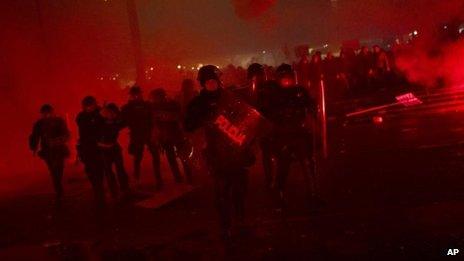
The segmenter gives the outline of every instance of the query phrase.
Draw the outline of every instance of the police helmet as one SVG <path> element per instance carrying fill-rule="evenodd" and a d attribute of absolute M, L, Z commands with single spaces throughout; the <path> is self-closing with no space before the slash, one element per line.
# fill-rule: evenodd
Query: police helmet
<path fill-rule="evenodd" d="M 154 97 L 161 98 L 165 98 L 167 96 L 166 91 L 162 88 L 157 88 L 155 89 L 150 92 L 150 96 L 154 98 Z"/>
<path fill-rule="evenodd" d="M 91 96 L 87 96 L 81 101 L 83 102 L 81 102 L 83 106 L 88 106 L 95 105 L 97 102 L 95 97 Z"/>
<path fill-rule="evenodd" d="M 140 95 L 142 92 L 142 90 L 140 86 L 136 85 L 132 86 L 129 90 L 129 94 L 132 95 Z"/>
<path fill-rule="evenodd" d="M 116 114 L 118 114 L 120 111 L 118 106 L 114 103 L 109 103 L 105 105 L 105 109 L 106 109 Z"/>
<path fill-rule="evenodd" d="M 289 76 L 289 75 L 294 76 L 294 72 L 292 66 L 288 64 L 283 63 L 276 69 L 276 73 L 278 77 Z"/>
<path fill-rule="evenodd" d="M 202 86 L 209 80 L 215 80 L 219 81 L 220 80 L 221 72 L 216 66 L 212 65 L 207 65 L 200 68 L 198 74 L 198 78 L 197 78 L 201 85 Z"/>
<path fill-rule="evenodd" d="M 264 68 L 261 64 L 257 63 L 254 63 L 250 65 L 247 70 L 247 77 L 248 79 L 252 79 L 255 76 L 260 75 L 264 75 L 265 73 Z"/>
<path fill-rule="evenodd" d="M 53 111 L 54 110 L 52 106 L 49 104 L 45 104 L 43 105 L 42 105 L 40 109 L 40 113 L 49 113 Z"/>

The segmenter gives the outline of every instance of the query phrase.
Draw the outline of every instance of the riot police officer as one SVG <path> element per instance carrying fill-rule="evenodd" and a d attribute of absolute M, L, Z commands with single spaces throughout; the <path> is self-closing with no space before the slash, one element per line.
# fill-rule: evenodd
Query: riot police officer
<path fill-rule="evenodd" d="M 239 90 L 238 94 L 246 100 L 251 105 L 261 112 L 260 113 L 266 117 L 266 114 L 269 106 L 271 106 L 271 97 L 272 93 L 275 88 L 275 84 L 272 82 L 267 80 L 265 69 L 262 64 L 254 63 L 248 67 L 247 72 L 248 86 L 242 90 Z M 273 183 L 272 166 L 273 164 L 272 159 L 273 158 L 269 133 L 262 133 L 262 134 L 259 140 L 259 147 L 260 147 L 266 187 L 270 189 Z"/>
<path fill-rule="evenodd" d="M 68 128 L 64 119 L 55 115 L 53 107 L 49 104 L 45 104 L 40 108 L 41 118 L 35 122 L 32 132 L 29 138 L 29 146 L 35 156 L 37 153 L 39 157 L 44 160 L 51 175 L 56 196 L 56 203 L 59 204 L 63 195 L 62 178 L 63 176 L 65 159 L 69 156 L 69 150 L 67 144 L 70 135 Z"/>
<path fill-rule="evenodd" d="M 272 101 L 272 106 L 269 106 L 267 115 L 273 124 L 272 132 L 272 138 L 273 150 L 276 156 L 277 167 L 276 180 L 276 185 L 279 195 L 281 207 L 283 203 L 285 185 L 290 169 L 291 162 L 298 161 L 302 166 L 303 173 L 308 196 L 312 197 L 314 192 L 313 184 L 314 180 L 310 177 L 314 175 L 313 153 L 313 139 L 310 126 L 311 122 L 310 120 L 315 118 L 315 105 L 310 98 L 305 88 L 296 84 L 293 70 L 291 66 L 287 64 L 283 64 L 277 68 L 277 81 L 278 87 Z"/>
<path fill-rule="evenodd" d="M 260 89 L 263 88 L 266 82 L 266 76 L 263 65 L 256 63 L 252 63 L 247 69 L 247 82 L 242 86 L 237 87 L 232 89 L 235 94 L 250 105 L 256 107 L 257 100 L 257 96 Z"/>
<path fill-rule="evenodd" d="M 177 100 L 180 105 L 182 118 L 184 118 L 187 110 L 188 105 L 191 101 L 192 99 L 198 95 L 198 92 L 195 87 L 195 83 L 194 80 L 190 79 L 184 79 L 182 82 L 180 92 L 178 96 L 177 95 Z"/>
<path fill-rule="evenodd" d="M 98 147 L 103 168 L 104 179 L 106 178 L 110 191 L 115 200 L 119 195 L 119 189 L 122 192 L 124 197 L 127 197 L 129 192 L 129 187 L 128 176 L 124 166 L 122 150 L 118 141 L 119 133 L 123 127 L 118 106 L 112 102 L 104 106 L 100 112 L 103 120 L 98 128 L 99 133 L 98 138 Z M 113 165 L 115 166 L 117 177 L 116 179 L 113 169 Z M 119 182 L 119 188 L 118 190 L 118 184 Z"/>
<path fill-rule="evenodd" d="M 141 88 L 137 86 L 132 86 L 129 91 L 129 102 L 123 106 L 121 110 L 121 114 L 124 125 L 128 127 L 130 132 L 129 153 L 133 156 L 134 162 L 134 176 L 138 185 L 140 181 L 141 163 L 145 147 L 147 147 L 151 154 L 152 158 L 152 162 L 157 189 L 161 189 L 163 185 L 160 174 L 159 150 L 151 143 L 152 123 L 152 117 L 151 106 L 149 102 L 144 100 Z"/>
<path fill-rule="evenodd" d="M 175 181 L 179 183 L 183 181 L 177 161 L 178 156 L 181 160 L 185 175 L 189 183 L 192 183 L 191 169 L 188 155 L 183 155 L 179 153 L 191 147 L 183 132 L 181 125 L 181 108 L 178 102 L 167 97 L 166 92 L 163 88 L 158 88 L 150 92 L 150 100 L 152 104 L 153 122 L 153 131 L 152 142 L 158 145 L 158 146 L 165 154 L 174 177 Z"/>
<path fill-rule="evenodd" d="M 79 134 L 79 138 L 77 148 L 79 158 L 84 165 L 85 171 L 94 191 L 96 202 L 98 206 L 104 206 L 103 174 L 103 167 L 99 152 L 98 146 L 99 136 L 100 136 L 99 129 L 102 123 L 103 119 L 100 113 L 100 109 L 96 99 L 91 96 L 87 96 L 82 101 L 82 111 L 78 114 L 76 118 Z"/>
<path fill-rule="evenodd" d="M 254 156 L 248 146 L 242 147 L 235 147 L 235 142 L 241 143 L 241 136 L 237 136 L 238 131 L 231 132 L 237 129 L 222 113 L 227 106 L 233 103 L 235 97 L 231 92 L 224 89 L 221 82 L 219 69 L 211 64 L 200 68 L 198 75 L 198 80 L 202 88 L 200 94 L 192 100 L 188 108 L 185 120 L 184 127 L 188 132 L 192 132 L 200 128 L 204 128 L 205 133 L 206 147 L 203 152 L 204 157 L 211 173 L 214 179 L 216 194 L 216 201 L 221 223 L 223 235 L 227 240 L 231 235 L 232 221 L 232 210 L 234 206 L 237 220 L 239 224 L 244 224 L 244 204 L 247 181 L 247 170 L 254 162 Z"/>
<path fill-rule="evenodd" d="M 267 79 L 264 67 L 258 63 L 252 63 L 247 69 L 247 78 L 248 82 L 243 86 L 231 90 L 241 99 L 258 110 L 264 115 L 271 90 L 273 86 L 272 82 L 268 82 Z M 271 188 L 273 183 L 272 170 L 272 151 L 270 145 L 271 145 L 269 137 L 265 132 L 259 139 L 259 145 L 261 152 L 262 161 L 265 178 L 265 182 L 266 188 Z"/>

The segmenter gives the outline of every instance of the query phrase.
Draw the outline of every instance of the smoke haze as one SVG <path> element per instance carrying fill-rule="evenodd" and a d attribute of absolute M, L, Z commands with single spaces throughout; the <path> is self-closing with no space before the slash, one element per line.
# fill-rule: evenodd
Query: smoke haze
<path fill-rule="evenodd" d="M 67 116 L 75 138 L 74 116 L 79 109 L 80 98 L 91 93 L 101 100 L 121 102 L 125 99 L 124 87 L 136 78 L 125 0 L 95 1 L 58 0 L 54 1 L 17 0 L 0 2 L 0 53 L 0 105 L 2 126 L 0 130 L 0 179 L 13 176 L 27 178 L 24 173 L 37 167 L 30 164 L 31 156 L 27 148 L 27 137 L 31 129 L 33 120 L 38 117 L 38 109 L 42 103 L 53 103 L 60 115 Z M 152 86 L 146 87 L 164 86 L 171 91 L 178 90 L 180 81 L 176 68 L 178 64 L 193 66 L 199 63 L 222 62 L 237 54 L 250 53 L 268 49 L 280 49 L 285 45 L 291 46 L 304 43 L 318 44 L 326 42 L 335 43 L 348 39 L 375 37 L 406 33 L 416 29 L 425 34 L 435 24 L 463 14 L 463 0 L 414 0 L 410 1 L 394 0 L 354 0 L 350 1 L 302 0 L 137 0 L 142 36 L 142 47 L 147 67 L 154 66 Z M 462 82 L 462 74 L 458 73 L 464 54 L 461 43 L 447 47 L 454 53 L 432 61 L 422 53 L 415 57 L 423 57 L 442 73 L 454 72 L 448 78 L 453 82 Z M 411 62 L 405 63 L 403 69 L 420 81 L 422 72 Z"/>

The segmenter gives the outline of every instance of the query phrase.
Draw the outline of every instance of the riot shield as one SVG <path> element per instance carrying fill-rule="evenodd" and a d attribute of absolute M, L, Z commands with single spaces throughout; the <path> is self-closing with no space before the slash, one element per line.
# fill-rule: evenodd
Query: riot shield
<path fill-rule="evenodd" d="M 261 135 L 269 124 L 257 110 L 241 99 L 232 93 L 227 91 L 221 98 L 219 102 L 218 113 L 214 120 L 213 125 L 222 135 L 224 142 L 229 149 L 236 150 L 247 149 L 257 137 Z"/>

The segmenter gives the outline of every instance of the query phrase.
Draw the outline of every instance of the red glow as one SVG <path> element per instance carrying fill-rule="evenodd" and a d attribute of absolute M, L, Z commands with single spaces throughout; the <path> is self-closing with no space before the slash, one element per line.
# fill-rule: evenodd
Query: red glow
<path fill-rule="evenodd" d="M 277 1 L 275 0 L 231 0 L 231 1 L 234 6 L 236 14 L 241 18 L 246 19 L 246 20 L 255 18 L 261 16 L 273 6 L 274 6 Z"/>
<path fill-rule="evenodd" d="M 215 122 L 219 129 L 225 133 L 229 138 L 240 146 L 241 145 L 242 145 L 246 138 L 246 137 L 239 128 L 233 125 L 227 118 L 222 115 L 219 115 Z"/>
<path fill-rule="evenodd" d="M 281 79 L 280 83 L 282 87 L 286 88 L 290 87 L 294 85 L 294 81 L 292 79 L 288 78 L 285 78 Z"/>
<path fill-rule="evenodd" d="M 408 93 L 406 94 L 400 95 L 396 97 L 396 99 L 397 101 L 405 106 L 412 106 L 422 104 L 422 101 L 416 97 L 413 93 Z"/>
<path fill-rule="evenodd" d="M 464 72 L 462 69 L 464 66 L 464 41 L 462 40 L 458 42 L 438 45 L 440 46 L 434 51 L 440 55 L 431 56 L 429 51 L 434 50 L 433 44 L 435 39 L 425 38 L 412 45 L 397 51 L 397 55 L 396 64 L 399 69 L 404 72 L 409 81 L 431 87 L 435 87 L 441 78 L 446 86 L 451 87 L 460 86 L 464 84 Z"/>
<path fill-rule="evenodd" d="M 382 124 L 383 122 L 383 117 L 379 116 L 374 116 L 372 119 L 375 125 L 376 124 Z"/>

